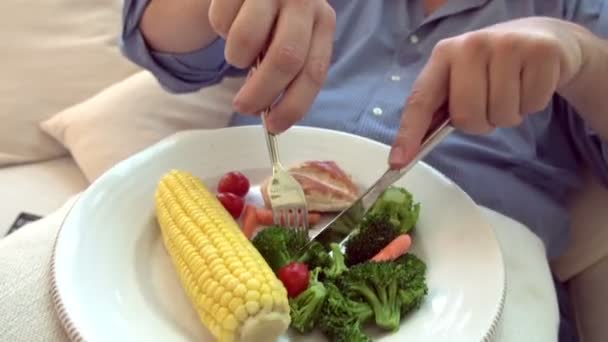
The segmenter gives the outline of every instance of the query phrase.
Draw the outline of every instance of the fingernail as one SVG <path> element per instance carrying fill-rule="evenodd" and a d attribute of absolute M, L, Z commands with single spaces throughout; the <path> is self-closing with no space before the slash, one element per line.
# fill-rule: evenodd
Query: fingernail
<path fill-rule="evenodd" d="M 404 167 L 407 163 L 407 150 L 402 146 L 394 146 L 391 150 L 389 156 L 389 163 L 392 169 L 393 168 L 400 168 Z"/>

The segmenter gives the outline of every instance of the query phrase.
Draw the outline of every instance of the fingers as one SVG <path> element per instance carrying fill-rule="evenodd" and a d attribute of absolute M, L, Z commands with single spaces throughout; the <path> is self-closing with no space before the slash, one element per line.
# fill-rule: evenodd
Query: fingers
<path fill-rule="evenodd" d="M 495 53 L 494 57 L 490 63 L 489 70 L 488 120 L 491 126 L 498 127 L 513 127 L 519 125 L 522 121 L 522 117 L 520 109 L 520 88 L 522 72 L 522 62 L 520 56 L 498 49 Z"/>
<path fill-rule="evenodd" d="M 465 132 L 479 134 L 487 132 L 491 130 L 492 126 L 488 121 L 487 115 L 488 111 L 487 103 L 488 91 L 488 83 L 489 79 L 488 75 L 489 53 L 484 36 L 480 35 L 470 35 L 463 37 L 460 43 L 461 51 L 453 59 L 453 65 L 451 69 L 450 77 L 449 110 L 453 124 Z"/>
<path fill-rule="evenodd" d="M 447 98 L 449 75 L 450 75 L 449 50 L 440 44 L 434 51 L 429 61 L 421 72 L 418 78 L 413 84 L 411 93 L 405 105 L 402 115 L 402 121 L 389 157 L 389 163 L 392 168 L 400 168 L 406 165 L 415 155 L 420 145 L 422 139 L 428 129 L 432 119 L 432 115 L 443 105 Z"/>
<path fill-rule="evenodd" d="M 541 59 L 531 59 L 523 68 L 521 80 L 521 86 L 522 98 L 520 104 L 520 112 L 523 115 L 531 114 L 543 110 L 552 99 L 555 89 L 557 88 L 560 76 L 560 63 L 557 56 L 551 57 L 548 56 Z"/>
<path fill-rule="evenodd" d="M 229 29 L 227 36 L 225 51 L 225 55 L 226 59 L 230 64 L 243 69 L 249 67 L 263 50 L 270 35 L 278 10 L 274 1 L 245 1 Z M 229 0 L 230 3 L 236 0 Z"/>
<path fill-rule="evenodd" d="M 275 33 L 268 49 L 260 66 L 252 76 L 244 85 L 236 96 L 234 105 L 238 111 L 245 113 L 256 113 L 272 104 L 300 72 L 305 63 L 309 49 L 314 22 L 315 8 L 314 3 L 309 1 L 289 1 L 280 11 L 275 28 Z M 263 0 L 255 3 L 263 3 Z"/>
<path fill-rule="evenodd" d="M 287 129 L 303 117 L 319 92 L 324 82 L 331 59 L 333 43 L 333 37 L 335 29 L 335 13 L 333 11 L 319 11 L 315 25 L 313 29 L 310 50 L 303 68 L 296 78 L 287 89 L 278 103 L 272 108 L 267 122 L 269 130 L 274 133 L 279 133 Z"/>
<path fill-rule="evenodd" d="M 208 14 L 210 25 L 217 34 L 224 38 L 226 38 L 234 20 L 237 16 L 238 12 L 242 5 L 244 0 L 213 0 L 210 5 Z"/>

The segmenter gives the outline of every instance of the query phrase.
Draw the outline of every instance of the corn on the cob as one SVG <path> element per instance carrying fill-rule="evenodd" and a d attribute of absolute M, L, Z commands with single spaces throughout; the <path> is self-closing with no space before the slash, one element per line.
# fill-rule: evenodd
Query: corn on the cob
<path fill-rule="evenodd" d="M 203 323 L 218 341 L 225 342 L 237 341 L 254 342 L 274 341 L 288 329 L 290 322 L 289 307 L 286 289 L 256 249 L 242 233 L 238 225 L 217 199 L 198 178 L 187 172 L 176 170 L 172 170 L 161 178 L 155 196 L 157 219 L 161 229 L 163 240 L 184 289 Z"/>

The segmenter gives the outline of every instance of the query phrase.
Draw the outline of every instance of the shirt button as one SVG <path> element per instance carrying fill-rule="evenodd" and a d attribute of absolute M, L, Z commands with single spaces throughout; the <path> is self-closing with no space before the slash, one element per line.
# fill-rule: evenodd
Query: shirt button
<path fill-rule="evenodd" d="M 419 42 L 419 38 L 414 34 L 410 36 L 410 42 L 413 44 L 417 44 Z"/>
<path fill-rule="evenodd" d="M 383 114 L 383 110 L 379 107 L 374 107 L 372 111 L 373 114 L 377 116 L 379 116 Z"/>
<path fill-rule="evenodd" d="M 397 75 L 393 75 L 390 77 L 391 81 L 397 82 L 401 80 L 401 77 Z"/>

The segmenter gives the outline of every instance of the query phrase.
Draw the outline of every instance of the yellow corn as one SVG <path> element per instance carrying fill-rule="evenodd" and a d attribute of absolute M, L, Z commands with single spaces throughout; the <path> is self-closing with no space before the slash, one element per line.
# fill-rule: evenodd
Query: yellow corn
<path fill-rule="evenodd" d="M 274 341 L 288 329 L 290 322 L 289 307 L 286 289 L 256 249 L 243 234 L 235 221 L 216 198 L 199 179 L 186 171 L 172 170 L 161 178 L 155 196 L 157 217 L 161 230 L 164 243 L 184 289 L 197 312 L 201 321 L 218 341 L 225 342 L 237 341 L 254 342 Z"/>

